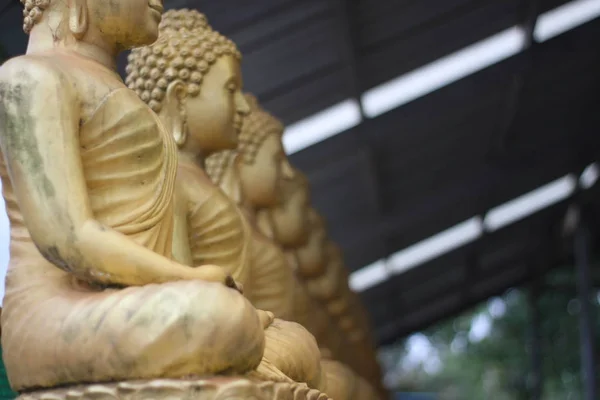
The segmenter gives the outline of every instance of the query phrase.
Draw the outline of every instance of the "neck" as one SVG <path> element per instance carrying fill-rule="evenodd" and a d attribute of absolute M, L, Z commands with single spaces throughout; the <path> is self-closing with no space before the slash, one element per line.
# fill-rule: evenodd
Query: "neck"
<path fill-rule="evenodd" d="M 80 41 L 74 50 L 77 54 L 91 59 L 101 64 L 112 71 L 117 72 L 117 64 L 116 60 L 119 52 L 116 48 L 110 48 L 109 46 L 105 46 L 101 43 L 97 44 Z"/>
<path fill-rule="evenodd" d="M 178 159 L 180 163 L 186 163 L 193 164 L 199 167 L 203 170 L 205 170 L 205 159 L 202 155 L 194 153 L 181 150 L 179 152 Z"/>
<path fill-rule="evenodd" d="M 112 46 L 89 32 L 80 40 L 79 40 L 70 32 L 64 19 L 59 19 L 54 15 L 50 15 L 34 26 L 30 34 L 27 50 L 27 54 L 60 50 L 70 52 L 82 57 L 90 59 L 100 64 L 113 71 L 117 72 L 116 59 L 118 51 L 116 46 Z"/>

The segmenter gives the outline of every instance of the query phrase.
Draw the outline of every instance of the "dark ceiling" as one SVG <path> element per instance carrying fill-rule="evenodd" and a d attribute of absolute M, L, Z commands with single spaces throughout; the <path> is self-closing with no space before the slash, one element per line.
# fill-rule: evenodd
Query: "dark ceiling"
<path fill-rule="evenodd" d="M 600 136 L 597 132 L 600 120 L 600 20 L 594 20 L 482 71 L 293 155 L 291 160 L 311 178 L 315 207 L 326 216 L 332 237 L 344 248 L 348 267 L 353 271 L 538 187 L 569 173 L 579 173 L 599 156 Z M 197 8 L 208 15 L 211 25 L 237 42 L 244 55 L 244 77 L 247 90 L 256 94 L 267 109 L 289 124 L 346 99 L 359 97 L 365 90 L 517 24 L 531 30 L 537 14 L 552 9 L 567 0 L 271 0 L 175 1 L 165 1 L 167 8 Z M 362 294 L 371 313 L 379 342 L 385 344 L 520 283 L 543 270 L 568 259 L 561 246 L 560 225 L 569 202 L 565 202 L 394 278 Z M 24 52 L 26 38 L 21 31 L 21 7 L 15 0 L 0 15 L 0 43 L 10 56 Z M 596 222 L 597 189 L 586 192 L 586 200 L 591 206 L 590 221 Z"/>

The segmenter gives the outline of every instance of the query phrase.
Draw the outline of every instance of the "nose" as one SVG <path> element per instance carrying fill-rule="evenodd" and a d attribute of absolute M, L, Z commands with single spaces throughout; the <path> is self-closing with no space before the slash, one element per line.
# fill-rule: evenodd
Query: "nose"
<path fill-rule="evenodd" d="M 245 97 L 240 91 L 237 92 L 236 101 L 236 108 L 238 113 L 245 116 L 249 114 L 250 112 L 250 107 Z"/>
<path fill-rule="evenodd" d="M 286 156 L 283 160 L 282 165 L 282 177 L 285 179 L 289 180 L 293 179 L 296 175 L 296 170 L 292 167 L 287 158 Z"/>

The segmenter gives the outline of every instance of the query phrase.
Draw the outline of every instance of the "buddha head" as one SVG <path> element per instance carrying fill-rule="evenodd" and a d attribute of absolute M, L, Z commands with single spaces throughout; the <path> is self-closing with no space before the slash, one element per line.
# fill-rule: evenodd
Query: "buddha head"
<path fill-rule="evenodd" d="M 240 135 L 239 134 L 237 151 L 225 151 L 214 154 L 206 160 L 206 170 L 213 181 L 221 187 L 238 202 L 242 202 L 255 210 L 276 206 L 281 201 L 280 188 L 284 180 L 294 179 L 295 172 L 289 163 L 282 144 L 283 125 L 271 115 L 258 106 L 256 99 L 250 95 L 245 95 L 250 108 L 250 113 L 245 117 Z"/>
<path fill-rule="evenodd" d="M 158 37 L 158 26 L 160 22 L 163 9 L 163 0 L 130 0 L 108 1 L 86 0 L 20 0 L 25 8 L 23 12 L 24 18 L 23 29 L 27 34 L 34 33 L 36 25 L 43 21 L 52 29 L 53 39 L 65 39 L 68 32 L 78 40 L 88 42 L 102 48 L 109 49 L 112 53 L 151 43 Z"/>
<path fill-rule="evenodd" d="M 309 218 L 310 200 L 310 192 L 307 178 L 301 172 L 296 171 L 293 179 L 289 180 L 284 180 L 281 187 L 281 202 L 277 205 L 273 207 L 261 210 L 257 215 L 257 220 L 259 228 L 265 233 L 270 232 L 273 239 L 283 247 L 289 249 L 294 249 L 305 245 L 308 239 L 310 232 Z"/>
<path fill-rule="evenodd" d="M 128 59 L 126 83 L 157 113 L 165 125 L 172 133 L 181 152 L 204 157 L 221 150 L 236 149 L 244 115 L 250 111 L 242 91 L 241 54 L 233 42 L 212 29 L 204 15 L 194 10 L 168 10 L 163 16 L 158 40 L 151 45 L 133 50 Z"/>

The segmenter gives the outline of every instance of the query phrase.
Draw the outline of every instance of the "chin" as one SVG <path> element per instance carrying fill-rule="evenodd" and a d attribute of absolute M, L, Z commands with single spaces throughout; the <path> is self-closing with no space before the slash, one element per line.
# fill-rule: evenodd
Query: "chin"
<path fill-rule="evenodd" d="M 237 148 L 239 143 L 237 135 L 234 135 L 223 138 L 223 149 L 235 149 Z"/>
<path fill-rule="evenodd" d="M 241 130 L 235 130 L 234 128 L 228 136 L 229 137 L 229 141 L 235 145 L 237 147 L 239 141 L 238 140 L 239 135 Z"/>
<path fill-rule="evenodd" d="M 133 38 L 132 42 L 129 47 L 129 49 L 138 47 L 147 46 L 153 44 L 158 38 L 159 32 L 157 24 L 156 26 L 146 30 L 145 32 L 140 30 Z"/>

